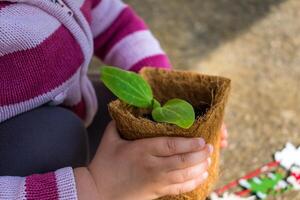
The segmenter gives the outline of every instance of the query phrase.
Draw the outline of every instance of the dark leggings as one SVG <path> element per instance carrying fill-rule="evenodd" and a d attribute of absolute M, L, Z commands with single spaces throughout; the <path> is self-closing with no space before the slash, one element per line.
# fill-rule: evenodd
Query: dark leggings
<path fill-rule="evenodd" d="M 107 109 L 107 103 L 115 97 L 99 82 L 93 83 L 98 96 L 99 107 L 98 112 L 91 126 L 86 129 L 80 119 L 70 111 L 61 107 L 43 106 L 25 113 L 19 115 L 0 124 L 0 176 L 25 176 L 36 173 L 43 173 L 56 170 L 65 167 L 69 166 L 73 167 L 86 166 L 94 155 L 100 141 L 105 128 L 110 119 Z"/>

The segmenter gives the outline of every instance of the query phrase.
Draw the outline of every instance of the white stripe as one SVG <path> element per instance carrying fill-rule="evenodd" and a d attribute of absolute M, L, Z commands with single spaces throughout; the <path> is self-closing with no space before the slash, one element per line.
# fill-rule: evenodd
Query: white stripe
<path fill-rule="evenodd" d="M 129 35 L 124 38 L 112 48 L 105 58 L 104 61 L 108 64 L 121 67 L 127 69 L 131 67 L 136 63 L 147 57 L 160 54 L 164 54 L 164 52 L 161 48 L 159 43 L 153 36 L 149 30 L 142 30 Z"/>
<path fill-rule="evenodd" d="M 21 177 L 3 176 L 1 177 L 0 178 L 0 199 L 2 200 L 6 200 L 17 199 L 24 200 L 26 199 L 25 182 L 25 178 Z"/>
<path fill-rule="evenodd" d="M 106 30 L 115 20 L 121 12 L 126 6 L 121 0 L 102 0 L 92 11 L 92 16 L 91 29 L 94 37 L 98 36 L 100 34 Z"/>
<path fill-rule="evenodd" d="M 81 102 L 82 95 L 80 91 L 81 91 L 81 86 L 80 82 L 81 80 L 80 73 L 78 73 L 72 78 L 76 79 L 74 83 L 74 84 L 69 87 L 67 92 L 66 93 L 66 97 L 63 102 L 64 105 L 68 106 L 72 106 L 76 105 Z"/>
<path fill-rule="evenodd" d="M 56 19 L 39 8 L 24 4 L 14 4 L 6 7 L 0 10 L 0 56 L 22 50 L 30 49 L 35 47 L 40 44 L 60 27 L 60 22 Z"/>
<path fill-rule="evenodd" d="M 68 168 L 63 168 L 56 171 L 55 172 L 56 182 L 57 184 L 59 200 L 77 200 L 77 195 L 75 181 L 75 180 L 72 167 L 66 167 Z"/>

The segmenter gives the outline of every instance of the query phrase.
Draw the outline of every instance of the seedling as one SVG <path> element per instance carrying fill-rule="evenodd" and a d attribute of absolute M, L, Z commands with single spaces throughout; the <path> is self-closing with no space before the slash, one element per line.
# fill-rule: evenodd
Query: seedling
<path fill-rule="evenodd" d="M 126 71 L 115 67 L 104 66 L 100 68 L 100 78 L 108 89 L 121 100 L 130 105 L 140 108 L 146 108 L 151 109 L 151 114 L 154 121 L 159 122 L 163 122 L 167 123 L 174 124 L 182 128 L 187 128 L 191 127 L 194 122 L 195 118 L 195 113 L 192 105 L 186 101 L 181 99 L 175 98 L 168 101 L 162 106 L 153 96 L 152 90 L 150 86 L 140 75 L 133 72 Z"/>

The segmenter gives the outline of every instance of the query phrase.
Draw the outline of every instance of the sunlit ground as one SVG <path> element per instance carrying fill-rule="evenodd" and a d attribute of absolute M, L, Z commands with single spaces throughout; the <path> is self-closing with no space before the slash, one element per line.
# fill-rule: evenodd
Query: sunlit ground
<path fill-rule="evenodd" d="M 156 0 L 127 0 L 147 22 L 172 60 L 173 66 L 178 69 L 194 70 L 205 73 L 222 75 L 231 78 L 233 87 L 225 118 L 230 134 L 230 147 L 223 151 L 220 180 L 218 184 L 220 186 L 272 160 L 272 155 L 277 149 L 281 149 L 286 142 L 290 141 L 296 145 L 300 145 L 300 22 L 300 0 L 294 0 L 198 0 L 166 0 L 162 1 Z M 274 199 L 296 200 L 300 198 L 300 192 L 289 192 Z"/>

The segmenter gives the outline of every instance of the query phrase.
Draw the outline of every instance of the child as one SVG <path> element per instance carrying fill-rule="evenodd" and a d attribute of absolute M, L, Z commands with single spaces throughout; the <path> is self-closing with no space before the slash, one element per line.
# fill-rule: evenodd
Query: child
<path fill-rule="evenodd" d="M 105 104 L 113 97 L 98 83 L 92 84 L 87 75 L 88 65 L 93 55 L 99 56 L 105 63 L 138 72 L 143 66 L 153 66 L 170 69 L 169 60 L 142 20 L 136 15 L 132 9 L 119 0 L 9 0 L 11 1 L 0 1 L 0 157 L 0 199 L 123 199 L 150 199 L 189 191 L 201 184 L 208 175 L 206 171 L 210 163 L 210 154 L 213 150 L 211 145 L 207 144 L 200 138 L 189 139 L 185 138 L 159 138 L 125 141 L 119 137 L 114 122 L 107 124 L 109 119 Z M 104 135 L 96 154 L 90 163 L 88 160 L 89 146 L 97 147 L 103 131 Z M 223 135 L 225 139 L 226 133 L 224 127 Z M 222 143 L 226 146 L 226 139 Z M 95 153 L 92 147 L 91 154 Z"/>

